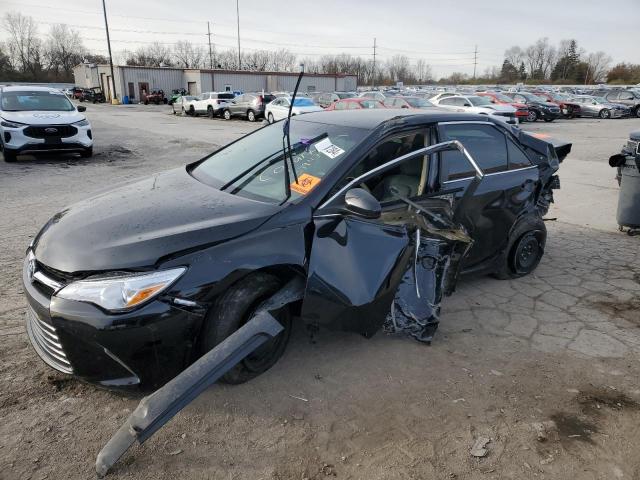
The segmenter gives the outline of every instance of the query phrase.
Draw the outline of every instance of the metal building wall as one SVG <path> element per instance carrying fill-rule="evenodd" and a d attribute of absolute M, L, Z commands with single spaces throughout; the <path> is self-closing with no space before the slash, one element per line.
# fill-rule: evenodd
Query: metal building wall
<path fill-rule="evenodd" d="M 347 75 L 349 76 L 342 77 L 337 79 L 337 86 L 336 91 L 355 91 L 357 87 L 357 76 Z"/>
<path fill-rule="evenodd" d="M 149 91 L 158 90 L 163 90 L 168 97 L 172 90 L 186 87 L 184 80 L 184 70 L 171 68 L 146 68 L 123 66 L 117 68 L 121 75 L 121 80 L 117 83 L 118 87 L 118 95 L 121 100 L 123 95 L 128 95 L 128 82 L 134 83 L 134 90 L 136 94 L 136 100 L 140 102 L 139 93 L 139 83 L 144 82 L 148 83 Z M 116 82 L 119 76 L 116 72 Z"/>
<path fill-rule="evenodd" d="M 213 91 L 225 91 L 225 85 L 231 85 L 231 90 L 239 90 L 245 92 L 259 92 L 267 88 L 266 81 L 266 75 L 262 74 L 252 74 L 213 72 Z"/>
<path fill-rule="evenodd" d="M 334 91 L 336 88 L 336 81 L 335 77 L 325 76 L 303 76 L 300 86 L 300 91 L 305 92 L 315 91 L 320 92 Z M 282 91 L 292 91 L 294 90 L 298 75 L 278 75 L 278 86 L 277 90 Z"/>

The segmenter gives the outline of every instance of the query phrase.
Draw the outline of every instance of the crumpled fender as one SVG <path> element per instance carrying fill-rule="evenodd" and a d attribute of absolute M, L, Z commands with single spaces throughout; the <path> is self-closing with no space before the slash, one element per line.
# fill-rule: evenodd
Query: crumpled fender
<path fill-rule="evenodd" d="M 283 330 L 282 325 L 268 312 L 277 310 L 287 304 L 302 299 L 304 292 L 304 280 L 296 276 L 265 302 L 247 323 L 173 379 L 152 394 L 142 399 L 139 405 L 99 453 L 96 460 L 96 472 L 101 479 L 136 440 L 141 444 L 151 436 L 181 410 L 248 355 L 267 341 L 276 336 Z"/>

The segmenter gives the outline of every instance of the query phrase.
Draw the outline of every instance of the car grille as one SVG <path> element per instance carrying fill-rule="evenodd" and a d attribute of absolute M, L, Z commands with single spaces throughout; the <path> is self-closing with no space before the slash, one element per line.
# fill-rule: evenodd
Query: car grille
<path fill-rule="evenodd" d="M 549 108 L 550 112 L 555 113 L 560 113 L 560 108 L 558 107 L 551 107 Z"/>
<path fill-rule="evenodd" d="M 30 126 L 23 130 L 24 135 L 34 138 L 44 139 L 54 137 L 60 137 L 64 138 L 73 136 L 77 134 L 77 128 L 70 125 L 45 125 L 43 126 Z"/>
<path fill-rule="evenodd" d="M 61 372 L 69 374 L 74 373 L 70 364 L 59 340 L 55 327 L 41 320 L 33 309 L 28 308 L 26 316 L 27 331 L 32 344 L 39 356 L 49 365 L 53 368 Z"/>

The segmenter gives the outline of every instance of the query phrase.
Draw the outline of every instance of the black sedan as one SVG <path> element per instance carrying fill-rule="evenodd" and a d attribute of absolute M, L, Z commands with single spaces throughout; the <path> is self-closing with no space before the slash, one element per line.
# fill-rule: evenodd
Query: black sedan
<path fill-rule="evenodd" d="M 532 93 L 524 92 L 507 92 L 506 95 L 511 97 L 516 102 L 524 104 L 528 107 L 529 111 L 527 121 L 534 122 L 540 119 L 544 120 L 546 122 L 551 122 L 556 119 L 561 117 L 561 109 L 557 104 L 549 102 L 545 99 Z"/>
<path fill-rule="evenodd" d="M 35 350 L 52 368 L 104 386 L 156 386 L 166 382 L 251 321 L 267 301 L 283 332 L 238 358 L 223 378 L 232 384 L 245 381 L 269 369 L 283 353 L 295 317 L 310 325 L 360 333 L 369 337 L 381 328 L 429 342 L 437 327 L 441 296 L 452 292 L 459 272 L 489 272 L 501 278 L 514 278 L 534 271 L 543 254 L 547 232 L 542 219 L 559 184 L 555 173 L 572 145 L 551 143 L 485 116 L 434 111 L 377 109 L 368 111 L 320 112 L 293 117 L 286 142 L 281 122 L 263 127 L 191 165 L 174 169 L 96 196 L 60 211 L 41 229 L 28 249 L 22 275 L 28 302 L 27 329 Z"/>

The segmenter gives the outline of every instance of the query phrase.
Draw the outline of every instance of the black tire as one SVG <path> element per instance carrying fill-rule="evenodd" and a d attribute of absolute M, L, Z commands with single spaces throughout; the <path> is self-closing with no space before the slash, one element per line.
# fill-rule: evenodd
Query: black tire
<path fill-rule="evenodd" d="M 552 118 L 544 118 L 544 121 L 548 123 L 552 122 L 555 120 Z"/>
<path fill-rule="evenodd" d="M 492 274 L 497 278 L 502 279 L 509 279 L 518 278 L 529 274 L 535 270 L 543 256 L 547 235 L 547 230 L 544 222 L 538 215 L 531 215 L 520 219 L 511 232 L 508 245 L 504 253 L 501 258 L 499 269 Z"/>
<path fill-rule="evenodd" d="M 269 124 L 273 124 L 274 122 L 274 118 L 272 113 L 270 111 L 267 118 Z"/>
<path fill-rule="evenodd" d="M 213 108 L 210 106 L 208 106 L 207 109 L 207 117 L 211 119 L 213 119 L 215 115 Z"/>
<path fill-rule="evenodd" d="M 167 98 L 163 98 L 163 104 L 167 105 L 168 103 L 168 102 Z"/>
<path fill-rule="evenodd" d="M 200 352 L 204 354 L 220 343 L 244 324 L 258 307 L 281 287 L 281 282 L 277 277 L 264 273 L 258 272 L 249 275 L 226 290 L 218 299 L 213 308 L 207 315 L 200 339 Z M 292 322 L 288 307 L 284 307 L 274 315 L 283 326 L 285 330 L 275 338 L 267 342 L 247 357 L 221 378 L 223 382 L 231 384 L 238 384 L 246 382 L 265 372 L 274 365 L 283 354 L 291 334 Z"/>
<path fill-rule="evenodd" d="M 149 103 L 149 101 L 145 99 L 144 101 L 144 105 L 148 105 Z"/>
<path fill-rule="evenodd" d="M 84 101 L 82 97 L 80 97 L 79 100 L 79 102 L 83 102 Z"/>
<path fill-rule="evenodd" d="M 195 115 L 195 110 L 193 106 L 190 106 L 188 113 L 191 116 L 195 116 L 196 114 Z"/>
<path fill-rule="evenodd" d="M 609 110 L 605 108 L 600 111 L 598 115 L 600 119 L 609 119 L 611 114 Z"/>
<path fill-rule="evenodd" d="M 634 115 L 639 118 L 640 118 L 640 106 L 639 106 L 634 109 L 636 110 L 633 110 L 633 115 Z"/>
<path fill-rule="evenodd" d="M 12 151 L 8 151 L 5 149 L 3 149 L 3 157 L 5 162 L 9 163 L 13 163 L 17 161 L 17 153 L 16 153 Z"/>
<path fill-rule="evenodd" d="M 536 111 L 534 110 L 529 110 L 529 112 L 527 116 L 527 121 L 530 122 L 536 122 L 538 119 L 538 115 Z"/>
<path fill-rule="evenodd" d="M 247 120 L 251 122 L 255 122 L 256 120 L 256 115 L 254 111 L 252 110 L 248 110 L 247 113 Z"/>
<path fill-rule="evenodd" d="M 82 158 L 88 158 L 92 157 L 93 153 L 93 149 L 94 148 L 90 147 L 81 152 L 81 154 L 80 154 Z"/>
<path fill-rule="evenodd" d="M 229 109 L 225 109 L 223 112 L 223 118 L 226 120 L 231 120 L 231 113 Z"/>

